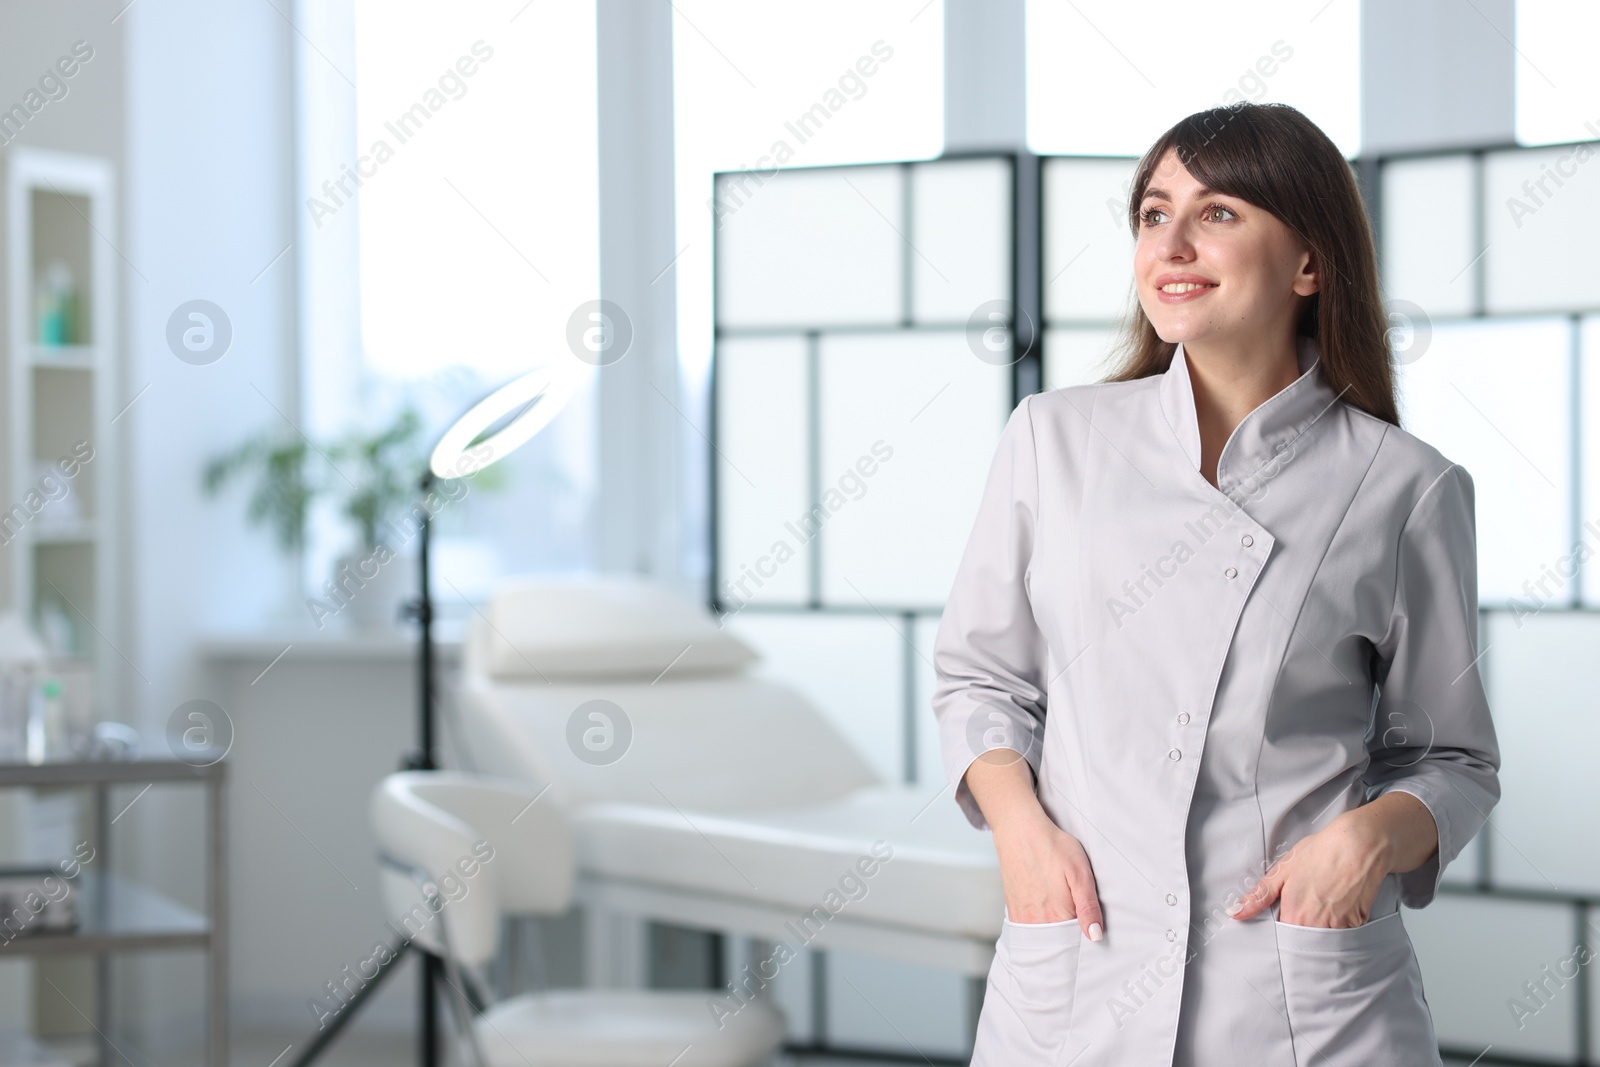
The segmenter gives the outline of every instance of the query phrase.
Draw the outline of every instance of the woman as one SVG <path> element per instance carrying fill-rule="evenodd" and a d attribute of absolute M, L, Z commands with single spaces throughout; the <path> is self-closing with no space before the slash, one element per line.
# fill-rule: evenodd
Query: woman
<path fill-rule="evenodd" d="M 992 829 L 1007 908 L 978 1026 L 974 1066 L 1439 1064 L 1439 1054 L 1418 966 L 1397 908 L 1430 903 L 1444 868 L 1479 830 L 1499 796 L 1499 749 L 1478 671 L 1474 485 L 1466 470 L 1399 427 L 1371 233 L 1349 164 L 1325 135 L 1293 107 L 1245 103 L 1195 114 L 1173 126 L 1140 161 L 1129 202 L 1138 301 L 1121 370 L 1106 381 L 1027 396 L 1008 419 L 936 639 L 934 708 L 954 796 L 974 827 Z"/>

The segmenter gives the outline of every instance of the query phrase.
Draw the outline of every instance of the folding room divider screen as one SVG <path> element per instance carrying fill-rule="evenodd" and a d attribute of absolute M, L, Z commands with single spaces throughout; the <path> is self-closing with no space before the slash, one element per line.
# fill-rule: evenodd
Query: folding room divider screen
<path fill-rule="evenodd" d="M 1102 378 L 1113 332 L 1133 302 L 1127 204 L 1135 159 L 983 154 L 904 163 L 717 174 L 711 488 L 714 607 L 755 637 L 777 669 L 798 680 L 888 777 L 937 789 L 944 782 L 931 709 L 931 641 L 1002 425 L 1023 394 Z M 1600 942 L 1591 923 L 1600 888 L 1600 798 L 1586 764 L 1600 745 L 1600 717 L 1591 712 L 1600 676 L 1600 434 L 1581 431 L 1600 424 L 1600 276 L 1587 261 L 1600 242 L 1600 144 L 1539 147 L 1496 146 L 1355 160 L 1377 231 L 1405 427 L 1469 469 L 1476 487 L 1483 670 L 1501 738 L 1503 797 L 1487 828 L 1446 874 L 1447 895 L 1405 918 L 1421 955 L 1442 1044 L 1485 1063 L 1600 1061 L 1600 987 L 1580 964 Z"/>

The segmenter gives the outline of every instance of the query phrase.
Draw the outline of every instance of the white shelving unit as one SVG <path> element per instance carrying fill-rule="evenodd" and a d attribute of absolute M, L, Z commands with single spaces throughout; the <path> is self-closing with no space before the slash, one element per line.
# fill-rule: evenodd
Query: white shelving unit
<path fill-rule="evenodd" d="M 6 364 L 5 494 L 0 501 L 0 542 L 5 548 L 0 574 L 6 604 L 21 611 L 47 639 L 52 635 L 40 612 L 55 605 L 70 622 L 75 640 L 61 652 L 65 672 L 93 678 L 93 690 L 68 696 L 87 702 L 90 719 L 117 717 L 110 665 L 117 642 L 116 553 L 109 542 L 115 513 L 114 441 L 116 341 L 115 190 L 112 166 L 103 159 L 15 146 L 7 154 L 4 240 L 6 252 L 5 350 Z M 56 263 L 69 270 L 77 293 L 75 309 L 53 343 L 41 337 L 40 281 Z M 58 464 L 64 459 L 77 461 L 76 473 L 68 478 Z M 52 464 L 56 483 L 41 482 L 44 464 Z"/>
<path fill-rule="evenodd" d="M 82 725 L 126 716 L 118 694 L 122 670 L 116 571 L 116 467 L 117 265 L 114 170 L 107 160 L 12 145 L 3 156 L 4 198 L 0 234 L 4 249 L 0 326 L 5 372 L 0 375 L 0 418 L 0 605 L 18 611 L 52 648 L 47 674 L 60 678 L 69 718 Z M 12 970 L 0 982 L 0 1001 L 11 1001 L 7 1017 L 40 1034 L 59 1036 L 83 1030 L 82 1022 L 57 1012 L 61 992 L 101 1013 L 109 991 L 107 961 L 76 956 L 36 959 L 28 976 Z M 92 819 L 75 787 L 48 784 L 31 791 L 5 790 L 0 802 L 0 862 L 12 862 L 25 852 L 54 852 L 53 836 L 68 829 L 52 820 L 71 812 L 77 841 L 86 839 Z M 66 272 L 74 296 L 43 330 L 42 279 Z M 66 457 L 77 464 L 70 478 L 57 465 L 49 478 L 43 468 Z M 69 626 L 47 624 L 40 611 L 68 620 Z M 107 1051 L 94 1041 L 91 1059 L 104 1062 Z"/>

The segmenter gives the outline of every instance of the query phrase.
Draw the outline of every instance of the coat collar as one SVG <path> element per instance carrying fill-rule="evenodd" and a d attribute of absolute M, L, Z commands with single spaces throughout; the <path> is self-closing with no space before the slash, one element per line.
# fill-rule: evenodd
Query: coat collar
<path fill-rule="evenodd" d="M 1297 359 L 1301 376 L 1247 414 L 1228 438 L 1218 462 L 1218 490 L 1227 493 L 1261 469 L 1320 418 L 1340 397 L 1326 381 L 1320 365 L 1320 350 L 1315 339 L 1297 335 Z M 1201 446 L 1196 408 L 1185 350 L 1180 342 L 1158 386 L 1161 408 L 1184 451 L 1191 467 L 1198 473 L 1201 461 Z"/>

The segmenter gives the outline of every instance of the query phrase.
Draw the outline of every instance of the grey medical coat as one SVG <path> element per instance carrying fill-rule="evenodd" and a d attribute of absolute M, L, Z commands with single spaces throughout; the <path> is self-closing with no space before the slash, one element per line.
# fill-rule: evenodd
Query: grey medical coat
<path fill-rule="evenodd" d="M 973 1067 L 1259 1064 L 1328 1067 L 1440 1063 L 1417 961 L 1397 908 L 1427 906 L 1445 868 L 1480 829 L 1499 796 L 1499 748 L 1479 673 L 1474 488 L 1468 472 L 1416 437 L 1342 401 L 1322 374 L 1316 342 L 1298 339 L 1299 378 L 1251 412 L 1232 433 L 1218 461 L 1218 487 L 1205 480 L 1188 362 L 1180 344 L 1167 372 L 1135 381 L 1066 387 L 1027 397 L 1008 418 L 935 640 L 935 711 L 945 769 L 971 824 L 988 828 L 962 776 L 981 751 L 1009 747 L 1033 767 L 1040 804 L 1058 827 L 1080 839 L 1092 864 L 1106 927 L 1103 941 L 1087 941 L 1076 922 L 1002 925 L 977 1031 Z M 1434 816 L 1439 852 L 1418 870 L 1387 875 L 1364 926 L 1328 930 L 1278 922 L 1278 903 L 1247 921 L 1224 912 L 1289 848 L 1343 812 L 1396 789 L 1416 795 Z"/>

